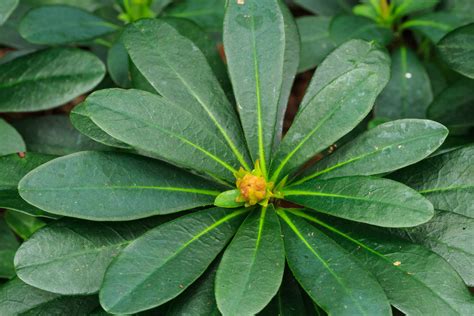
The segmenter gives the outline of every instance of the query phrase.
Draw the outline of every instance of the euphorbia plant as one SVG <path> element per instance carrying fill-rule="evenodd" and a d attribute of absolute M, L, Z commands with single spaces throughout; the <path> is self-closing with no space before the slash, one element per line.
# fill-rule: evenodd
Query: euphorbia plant
<path fill-rule="evenodd" d="M 424 159 L 439 147 L 447 135 L 447 129 L 438 123 L 426 120 L 406 119 L 382 124 L 358 137 L 313 166 L 301 169 L 307 162 L 354 128 L 370 111 L 377 96 L 388 82 L 390 63 L 387 53 L 376 45 L 362 40 L 353 40 L 343 44 L 328 56 L 315 73 L 293 125 L 282 139 L 282 123 L 290 89 L 298 66 L 298 38 L 295 25 L 287 8 L 278 0 L 228 1 L 224 25 L 224 46 L 236 104 L 229 100 L 200 49 L 164 20 L 142 20 L 127 26 L 122 40 L 133 62 L 155 93 L 138 90 L 107 89 L 93 93 L 72 114 L 71 119 L 78 129 L 98 141 L 121 148 L 122 152 L 82 152 L 52 160 L 29 173 L 19 184 L 19 193 L 27 202 L 51 214 L 79 218 L 61 220 L 41 230 L 19 248 L 15 258 L 15 268 L 20 279 L 36 288 L 64 295 L 87 295 L 99 292 L 101 306 L 110 313 L 121 314 L 140 312 L 171 302 L 170 313 L 249 315 L 259 313 L 276 297 L 278 310 L 289 306 L 289 292 L 296 310 L 303 310 L 303 302 L 297 286 L 291 282 L 293 276 L 311 299 L 327 313 L 336 315 L 391 314 L 390 304 L 409 314 L 472 314 L 473 308 L 471 296 L 459 276 L 444 259 L 424 248 L 387 235 L 381 227 L 399 228 L 415 226 L 429 221 L 434 214 L 433 205 L 418 192 L 402 184 L 380 176 Z M 282 284 L 286 263 L 290 271 Z"/>

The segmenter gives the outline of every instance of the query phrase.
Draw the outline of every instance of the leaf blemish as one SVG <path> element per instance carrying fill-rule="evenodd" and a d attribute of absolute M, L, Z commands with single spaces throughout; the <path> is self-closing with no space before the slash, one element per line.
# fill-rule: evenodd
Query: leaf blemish
<path fill-rule="evenodd" d="M 395 266 L 400 266 L 401 265 L 401 261 L 396 261 L 392 264 Z"/>
<path fill-rule="evenodd" d="M 245 4 L 245 0 L 237 0 L 237 4 L 240 5 L 244 5 Z"/>

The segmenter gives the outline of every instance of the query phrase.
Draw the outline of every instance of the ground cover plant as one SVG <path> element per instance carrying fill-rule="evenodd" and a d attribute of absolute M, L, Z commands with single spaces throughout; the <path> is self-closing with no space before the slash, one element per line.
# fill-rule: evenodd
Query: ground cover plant
<path fill-rule="evenodd" d="M 394 65 L 388 50 L 377 42 L 350 38 L 337 44 L 318 65 L 290 128 L 283 132 L 283 122 L 293 82 L 300 66 L 300 38 L 297 25 L 287 6 L 280 0 L 233 0 L 226 3 L 222 29 L 226 66 L 209 53 L 209 37 L 195 25 L 163 17 L 149 17 L 146 9 L 139 14 L 143 19 L 120 18 L 127 21 L 118 39 L 130 61 L 126 67 L 132 86 L 97 89 L 71 110 L 68 118 L 50 115 L 0 122 L 0 207 L 8 210 L 0 218 L 0 278 L 7 280 L 0 287 L 0 315 L 102 315 L 106 314 L 197 315 L 388 315 L 400 313 L 411 315 L 472 315 L 474 302 L 469 290 L 474 284 L 473 258 L 474 216 L 474 145 L 449 144 L 442 147 L 453 128 L 426 118 L 401 118 L 371 125 L 370 129 L 354 133 L 372 115 L 374 106 L 392 81 Z M 102 62 L 84 49 L 54 47 L 34 53 L 67 52 L 66 59 L 85 53 L 96 65 L 68 65 L 72 71 L 82 68 L 89 75 L 77 76 L 65 69 L 50 72 L 49 79 L 64 79 L 65 70 L 69 87 L 60 90 L 49 82 L 14 80 L 52 61 L 62 66 L 57 57 L 29 61 L 20 57 L 0 67 L 0 96 L 6 96 L 5 106 L 19 101 L 24 112 L 36 99 L 50 100 L 63 93 L 59 103 L 92 89 L 105 74 Z M 437 45 L 445 64 L 467 80 L 472 76 L 472 27 L 466 25 L 447 34 Z M 454 92 L 444 103 L 459 101 Z M 464 138 L 469 138 L 469 126 L 463 126 Z M 344 138 L 344 144 L 338 148 L 332 145 Z M 96 82 L 85 87 L 87 79 Z"/>

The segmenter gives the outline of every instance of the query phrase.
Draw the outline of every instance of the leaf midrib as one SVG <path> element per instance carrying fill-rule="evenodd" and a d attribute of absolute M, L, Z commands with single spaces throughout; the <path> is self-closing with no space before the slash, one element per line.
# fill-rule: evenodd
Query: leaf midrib
<path fill-rule="evenodd" d="M 172 191 L 176 191 L 186 193 L 191 193 L 207 195 L 216 196 L 221 193 L 218 191 L 200 189 L 173 187 L 149 186 L 136 186 L 99 186 L 77 187 L 68 187 L 46 188 L 22 188 L 22 192 L 48 191 L 78 191 L 85 190 L 83 191 L 92 190 L 131 190 L 135 189 Z"/>
<path fill-rule="evenodd" d="M 80 81 L 77 79 L 89 79 L 90 77 L 97 76 L 103 74 L 100 72 L 91 72 L 93 71 L 86 73 L 79 73 L 59 75 L 55 75 L 47 77 L 43 77 L 43 76 L 24 80 L 11 82 L 7 82 L 3 84 L 0 84 L 0 89 L 9 88 L 11 88 L 21 84 L 31 84 L 40 83 L 47 80 L 53 80 L 51 81 L 59 80 L 63 80 L 73 78 L 76 80 L 74 81 Z"/>

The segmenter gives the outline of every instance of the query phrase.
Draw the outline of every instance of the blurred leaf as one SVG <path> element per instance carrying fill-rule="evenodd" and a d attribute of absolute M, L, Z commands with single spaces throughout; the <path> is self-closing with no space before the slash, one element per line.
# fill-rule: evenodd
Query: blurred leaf
<path fill-rule="evenodd" d="M 18 131 L 4 120 L 5 119 L 0 118 L 0 133 L 1 137 L 0 144 L 0 156 L 2 156 L 14 153 L 22 152 L 26 151 L 25 143 L 21 135 L 17 132 Z"/>
<path fill-rule="evenodd" d="M 24 240 L 28 239 L 34 233 L 39 229 L 45 226 L 46 224 L 44 221 L 37 217 L 31 216 L 27 214 L 15 211 L 10 210 L 5 212 L 5 220 L 9 227 L 20 237 Z"/>

